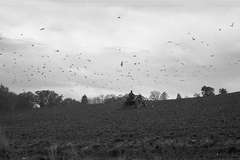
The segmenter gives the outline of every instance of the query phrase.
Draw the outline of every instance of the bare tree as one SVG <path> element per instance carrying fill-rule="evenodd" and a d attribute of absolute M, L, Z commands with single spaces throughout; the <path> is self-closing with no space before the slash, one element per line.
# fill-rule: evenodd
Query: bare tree
<path fill-rule="evenodd" d="M 201 97 L 199 93 L 194 93 L 193 97 L 194 96 L 196 98 L 197 98 Z"/>
<path fill-rule="evenodd" d="M 190 97 L 187 95 L 185 95 L 184 99 L 188 99 Z"/>
<path fill-rule="evenodd" d="M 104 101 L 104 95 L 102 93 L 99 97 L 102 104 Z"/>
<path fill-rule="evenodd" d="M 93 98 L 92 99 L 92 104 L 100 104 L 101 103 L 100 98 L 101 97 L 95 97 Z"/>
<path fill-rule="evenodd" d="M 168 96 L 168 95 L 165 91 L 161 94 L 160 99 L 163 100 L 167 100 Z"/>
<path fill-rule="evenodd" d="M 109 94 L 105 95 L 104 99 L 104 103 L 109 103 L 114 101 L 115 99 L 116 101 L 116 96 L 113 94 Z"/>
<path fill-rule="evenodd" d="M 158 91 L 155 90 L 150 92 L 150 96 L 149 99 L 152 100 L 160 100 L 160 95 L 162 94 Z"/>

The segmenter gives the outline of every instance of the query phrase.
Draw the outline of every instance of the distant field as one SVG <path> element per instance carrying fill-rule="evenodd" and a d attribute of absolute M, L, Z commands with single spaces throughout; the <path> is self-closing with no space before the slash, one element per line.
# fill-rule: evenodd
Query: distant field
<path fill-rule="evenodd" d="M 0 150 L 0 158 L 7 157 L 7 159 L 23 157 L 30 159 L 60 159 L 72 159 L 76 158 L 91 159 L 114 159 L 118 158 L 127 159 L 168 159 L 166 158 L 175 159 L 208 159 L 212 158 L 216 159 L 229 158 L 235 159 L 240 158 L 240 92 L 235 93 L 205 98 L 194 98 L 178 100 L 157 101 L 148 103 L 148 107 L 131 110 L 119 110 L 120 106 L 115 104 L 103 105 L 89 105 L 76 107 L 46 108 L 16 111 L 5 113 L 0 113 L 0 124 L 5 132 L 9 142 L 9 146 Z"/>

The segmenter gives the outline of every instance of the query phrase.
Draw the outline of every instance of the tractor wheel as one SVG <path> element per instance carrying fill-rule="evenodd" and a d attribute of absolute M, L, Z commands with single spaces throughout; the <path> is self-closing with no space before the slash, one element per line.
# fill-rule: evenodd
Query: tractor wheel
<path fill-rule="evenodd" d="M 136 108 L 138 108 L 142 107 L 142 102 L 141 98 L 137 97 L 139 98 L 136 98 L 135 105 Z"/>

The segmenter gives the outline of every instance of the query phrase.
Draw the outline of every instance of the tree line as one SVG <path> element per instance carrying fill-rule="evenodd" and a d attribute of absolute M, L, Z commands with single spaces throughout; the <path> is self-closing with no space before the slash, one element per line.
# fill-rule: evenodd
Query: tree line
<path fill-rule="evenodd" d="M 34 93 L 30 92 L 24 92 L 19 94 L 9 91 L 9 88 L 4 86 L 0 83 L 0 110 L 7 110 L 20 109 L 24 109 L 33 108 L 33 104 L 38 104 L 42 107 L 49 107 L 68 106 L 75 106 L 81 104 L 80 102 L 74 99 L 68 98 L 63 99 L 63 96 L 58 94 L 54 91 L 46 90 L 37 91 Z"/>
<path fill-rule="evenodd" d="M 54 91 L 46 90 L 36 91 L 35 93 L 28 91 L 30 92 L 24 92 L 19 94 L 9 91 L 9 88 L 4 86 L 5 85 L 0 84 L 0 110 L 7 110 L 22 109 L 26 109 L 33 108 L 34 104 L 39 104 L 41 108 L 46 107 L 58 107 L 62 106 L 66 107 L 73 106 L 78 106 L 88 104 L 98 104 L 102 103 L 105 104 L 117 101 L 124 100 L 124 99 L 128 94 L 121 96 L 123 95 L 116 96 L 113 94 L 101 95 L 96 97 L 90 98 L 87 97 L 87 95 L 83 95 L 80 101 L 70 98 L 66 98 L 64 99 L 62 95 L 60 95 Z"/>
<path fill-rule="evenodd" d="M 0 110 L 4 110 L 23 109 L 33 108 L 33 104 L 37 103 L 38 104 L 42 107 L 50 107 L 67 106 L 65 107 L 72 106 L 77 106 L 87 104 L 108 104 L 114 102 L 123 102 L 128 96 L 128 94 L 123 95 L 119 95 L 117 96 L 113 94 L 101 95 L 91 98 L 88 98 L 87 95 L 83 95 L 81 101 L 75 100 L 76 99 L 67 98 L 63 99 L 63 96 L 58 94 L 54 91 L 46 90 L 37 91 L 34 93 L 30 92 L 24 92 L 19 94 L 9 91 L 9 88 L 4 86 L 0 83 Z M 165 91 L 161 93 L 155 90 L 150 92 L 150 94 L 149 98 L 145 97 L 145 99 L 154 101 L 157 100 L 167 100 L 169 96 L 168 95 Z M 201 94 L 199 93 L 194 93 L 193 97 L 206 97 L 215 95 L 214 90 L 214 88 L 207 86 L 203 86 L 201 89 Z M 222 88 L 220 89 L 219 90 L 219 94 L 226 94 L 228 93 L 226 89 Z M 178 92 L 176 100 L 177 99 L 182 99 L 181 95 Z M 184 98 L 188 98 L 187 96 Z"/>
<path fill-rule="evenodd" d="M 198 98 L 196 97 L 201 97 L 202 94 L 202 97 L 206 97 L 213 96 L 215 95 L 215 91 L 214 88 L 207 86 L 203 86 L 201 89 L 201 93 L 194 93 L 193 97 Z M 149 100 L 164 100 L 168 99 L 168 94 L 166 92 L 160 93 L 159 91 L 153 90 L 155 91 L 151 91 L 150 95 Z M 228 92 L 225 88 L 221 88 L 220 90 L 219 88 L 219 94 L 227 94 Z M 176 100 L 177 99 L 182 99 L 182 97 L 178 92 Z M 188 98 L 188 96 L 183 97 L 186 98 Z"/>

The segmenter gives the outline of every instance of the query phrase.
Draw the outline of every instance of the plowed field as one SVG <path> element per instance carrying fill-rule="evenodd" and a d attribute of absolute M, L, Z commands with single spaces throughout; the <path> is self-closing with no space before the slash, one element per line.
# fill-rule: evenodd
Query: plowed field
<path fill-rule="evenodd" d="M 240 92 L 204 98 L 193 98 L 178 100 L 172 100 L 149 102 L 148 107 L 132 110 L 119 110 L 120 106 L 116 104 L 100 105 L 90 105 L 75 107 L 47 108 L 16 111 L 0 114 L 0 124 L 4 130 L 6 136 L 9 140 L 9 145 L 1 150 L 0 157 L 8 159 L 14 158 L 19 159 L 23 158 L 28 159 L 54 159 L 114 159 L 118 158 L 127 159 L 227 159 L 235 159 L 240 158 Z"/>

